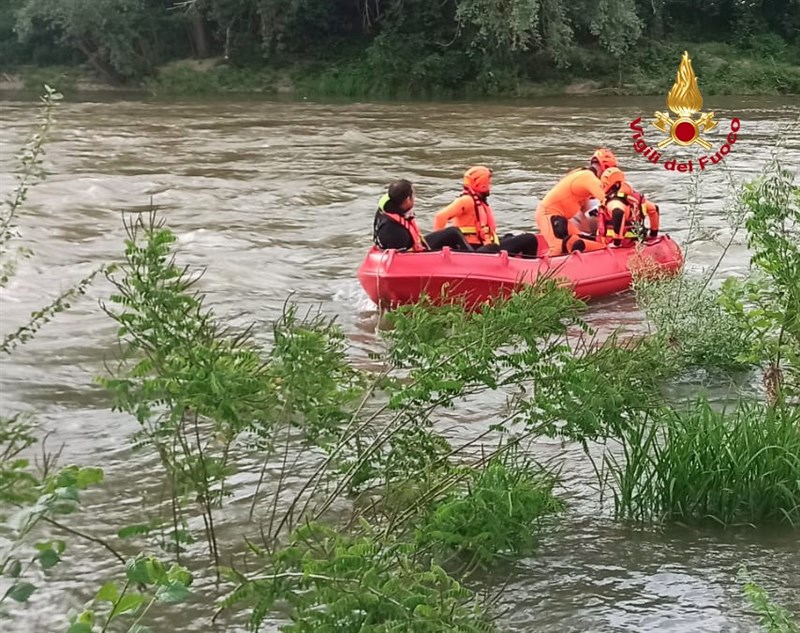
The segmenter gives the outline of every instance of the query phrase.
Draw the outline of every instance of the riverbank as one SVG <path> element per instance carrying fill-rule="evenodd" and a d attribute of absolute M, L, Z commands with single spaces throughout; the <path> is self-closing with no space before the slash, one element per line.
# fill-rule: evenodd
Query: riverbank
<path fill-rule="evenodd" d="M 516 68 L 490 71 L 479 81 L 460 81 L 456 86 L 437 72 L 427 72 L 414 66 L 388 73 L 367 56 L 342 57 L 325 62 L 297 60 L 277 66 L 236 67 L 219 58 L 200 60 L 184 59 L 159 66 L 155 75 L 139 82 L 115 86 L 100 79 L 86 66 L 24 66 L 0 71 L 0 92 L 39 91 L 44 83 L 55 85 L 66 94 L 117 91 L 144 92 L 159 96 L 238 94 L 295 95 L 301 97 L 386 98 L 436 98 L 535 97 L 577 95 L 663 95 L 672 86 L 682 50 L 689 50 L 702 93 L 706 95 L 800 95 L 800 47 L 773 46 L 768 42 L 742 48 L 723 43 L 675 43 L 649 44 L 631 52 L 622 63 L 589 48 L 578 48 L 566 68 L 559 69 L 545 60 L 532 59 Z"/>

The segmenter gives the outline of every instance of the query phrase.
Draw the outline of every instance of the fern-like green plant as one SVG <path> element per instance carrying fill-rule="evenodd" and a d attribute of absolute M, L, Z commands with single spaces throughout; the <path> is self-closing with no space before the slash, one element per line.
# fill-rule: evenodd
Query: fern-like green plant
<path fill-rule="evenodd" d="M 792 613 L 784 607 L 772 601 L 766 590 L 752 579 L 746 567 L 742 566 L 739 570 L 738 576 L 740 581 L 744 583 L 744 592 L 750 604 L 759 617 L 764 633 L 800 633 L 800 623 Z"/>

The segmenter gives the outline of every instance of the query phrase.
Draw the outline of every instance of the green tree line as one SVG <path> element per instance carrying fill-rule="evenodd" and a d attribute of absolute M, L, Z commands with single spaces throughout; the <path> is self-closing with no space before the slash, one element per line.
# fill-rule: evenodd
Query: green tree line
<path fill-rule="evenodd" d="M 356 70 L 388 89 L 422 83 L 456 89 L 467 84 L 487 93 L 516 80 L 547 81 L 568 71 L 586 76 L 620 73 L 636 57 L 644 74 L 674 73 L 678 58 L 662 49 L 665 42 L 717 42 L 735 46 L 745 55 L 769 58 L 780 64 L 800 64 L 800 0 L 183 0 L 0 0 L 0 57 L 5 65 L 86 63 L 105 80 L 117 84 L 136 82 L 154 74 L 159 66 L 174 59 L 220 57 L 233 67 L 282 67 L 304 63 L 307 70 L 322 66 L 352 73 Z"/>

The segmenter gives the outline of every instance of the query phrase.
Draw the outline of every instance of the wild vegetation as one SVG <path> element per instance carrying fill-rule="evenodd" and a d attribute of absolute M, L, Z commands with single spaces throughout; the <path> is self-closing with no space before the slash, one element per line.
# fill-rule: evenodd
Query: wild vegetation
<path fill-rule="evenodd" d="M 448 0 L 433 3 L 425 0 L 73 0 L 0 0 L 0 59 L 7 68 L 57 66 L 62 88 L 71 64 L 87 64 L 101 81 L 116 85 L 147 85 L 156 92 L 274 91 L 289 84 L 305 94 L 366 95 L 458 95 L 534 94 L 570 82 L 590 82 L 583 90 L 611 89 L 615 91 L 663 94 L 670 85 L 683 49 L 690 49 L 705 92 L 729 94 L 800 94 L 800 8 L 795 0 L 768 0 L 761 2 L 657 0 L 614 0 L 567 2 L 560 0 Z M 191 58 L 215 62 L 198 66 L 174 62 Z M 43 78 L 28 70 L 29 77 Z"/>
<path fill-rule="evenodd" d="M 390 313 L 369 367 L 355 363 L 343 330 L 334 319 L 287 304 L 268 341 L 225 325 L 206 304 L 195 273 L 177 262 L 173 234 L 155 210 L 127 217 L 123 261 L 101 269 L 113 288 L 102 308 L 117 325 L 117 354 L 99 380 L 109 394 L 110 406 L 133 416 L 141 426 L 131 441 L 156 459 L 162 490 L 136 490 L 151 513 L 135 525 L 112 525 L 98 516 L 90 533 L 69 524 L 87 487 L 103 485 L 103 471 L 92 467 L 57 467 L 51 455 L 38 465 L 26 456 L 42 439 L 22 415 L 1 418 L 0 499 L 5 525 L 1 568 L 5 587 L 0 605 L 33 602 L 44 571 L 70 562 L 68 540 L 38 537 L 49 530 L 86 542 L 110 556 L 107 582 L 83 593 L 90 600 L 82 611 L 64 616 L 64 629 L 74 633 L 120 630 L 144 633 L 155 605 L 190 610 L 194 620 L 240 622 L 257 632 L 274 617 L 290 632 L 501 631 L 492 595 L 480 591 L 474 573 L 538 552 L 541 534 L 562 517 L 566 502 L 558 498 L 559 473 L 536 459 L 536 439 L 557 438 L 604 449 L 595 464 L 599 484 L 614 500 L 613 517 L 622 522 L 758 528 L 779 523 L 793 529 L 800 519 L 800 420 L 797 413 L 800 297 L 796 284 L 800 198 L 792 173 L 775 160 L 735 198 L 737 224 L 746 230 L 753 254 L 751 278 L 719 287 L 686 276 L 667 281 L 641 276 L 636 287 L 654 330 L 636 341 L 613 336 L 600 340 L 583 317 L 585 305 L 549 278 L 474 312 L 456 303 L 435 308 L 428 299 Z M 722 411 L 704 398 L 686 403 L 670 397 L 669 386 L 700 366 L 722 372 L 747 370 L 763 378 L 763 397 L 736 394 Z M 40 159 L 56 93 L 47 93 L 39 134 L 23 154 L 20 183 L 5 208 L 1 226 L 10 231 Z M 245 538 L 232 544 L 218 530 L 235 504 L 233 475 L 258 474 L 258 482 L 248 490 L 249 520 L 236 527 Z M 746 592 L 769 631 L 796 631 L 792 614 L 772 603 L 758 586 L 746 579 Z M 470 438 L 452 439 L 443 427 L 451 408 L 479 401 L 486 421 Z M 33 315 L 35 326 L 18 328 L 3 347 L 4 358 L 68 304 L 65 300 Z M 740 333 L 722 353 L 708 354 L 698 347 L 691 319 L 701 319 L 711 345 L 733 327 Z M 490 392 L 504 396 L 503 407 L 488 406 Z M 3 264 L 18 254 L 3 240 Z M 675 293 L 676 283 L 692 291 Z"/>

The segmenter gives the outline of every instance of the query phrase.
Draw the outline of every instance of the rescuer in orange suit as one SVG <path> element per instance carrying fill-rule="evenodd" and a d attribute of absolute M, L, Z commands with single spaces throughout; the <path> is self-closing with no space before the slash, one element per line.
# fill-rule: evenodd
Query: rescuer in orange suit
<path fill-rule="evenodd" d="M 606 203 L 599 210 L 597 218 L 596 238 L 599 243 L 604 244 L 612 243 L 616 246 L 621 246 L 621 234 L 625 216 L 628 212 L 628 200 L 620 198 L 619 194 L 624 186 L 630 189 L 625 180 L 624 174 L 618 168 L 612 167 L 603 172 L 600 179 L 601 185 L 606 192 Z"/>
<path fill-rule="evenodd" d="M 643 227 L 644 218 L 646 217 L 648 221 L 648 226 L 647 237 L 652 238 L 657 237 L 660 227 L 660 210 L 658 205 L 646 199 L 645 195 L 637 191 L 626 181 L 621 187 L 617 196 L 627 202 L 629 215 L 624 218 L 625 232 L 634 232 L 636 225 Z"/>
<path fill-rule="evenodd" d="M 466 171 L 463 178 L 463 191 L 459 197 L 434 216 L 434 231 L 443 230 L 450 221 L 462 232 L 466 240 L 477 252 L 492 253 L 505 250 L 512 254 L 522 254 L 536 257 L 538 249 L 538 239 L 534 234 L 506 235 L 502 238 L 498 237 L 493 211 L 487 200 L 490 194 L 492 171 L 486 166 L 473 166 Z"/>
<path fill-rule="evenodd" d="M 570 222 L 576 224 L 580 232 L 589 235 L 594 235 L 596 231 L 598 209 L 603 200 L 590 198 L 582 205 L 580 210 Z M 590 169 L 599 178 L 606 169 L 618 166 L 617 160 L 612 151 L 605 148 L 599 148 L 590 156 L 589 166 L 580 169 Z"/>
<path fill-rule="evenodd" d="M 599 242 L 612 243 L 616 246 L 630 246 L 638 239 L 644 239 L 644 217 L 647 216 L 649 227 L 649 237 L 654 238 L 658 235 L 659 225 L 659 207 L 648 201 L 626 181 L 622 172 L 616 168 L 608 168 L 601 177 L 601 182 L 607 193 L 605 209 L 598 217 L 597 238 Z"/>
<path fill-rule="evenodd" d="M 535 211 L 535 219 L 540 232 L 549 246 L 549 255 L 556 256 L 576 251 L 593 251 L 605 248 L 604 244 L 594 241 L 590 238 L 582 236 L 578 224 L 571 221 L 591 198 L 601 201 L 600 211 L 603 211 L 606 192 L 601 183 L 599 169 L 610 162 L 616 163 L 616 159 L 609 150 L 598 150 L 593 157 L 589 168 L 580 168 L 568 173 L 542 200 Z"/>

